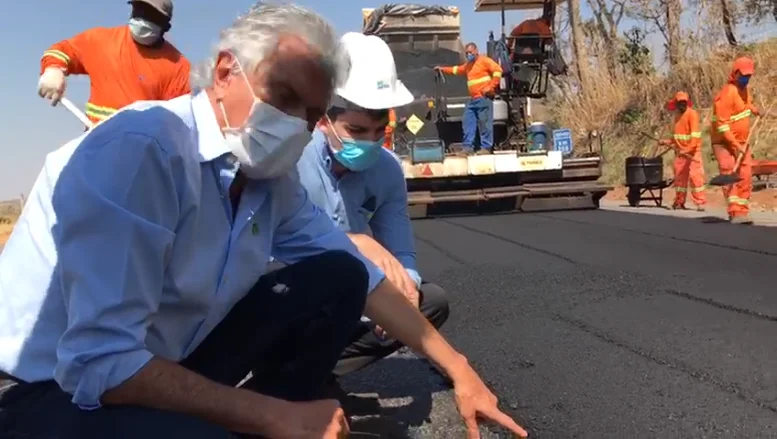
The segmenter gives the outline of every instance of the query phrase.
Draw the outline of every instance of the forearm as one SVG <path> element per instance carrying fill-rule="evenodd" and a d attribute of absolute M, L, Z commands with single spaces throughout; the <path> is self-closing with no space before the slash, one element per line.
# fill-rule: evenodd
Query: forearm
<path fill-rule="evenodd" d="M 421 353 L 442 368 L 451 379 L 455 380 L 460 373 L 468 368 L 466 358 L 455 350 L 415 307 L 389 282 L 383 281 L 367 299 L 364 314 L 381 327 L 394 338 L 398 340 L 415 351 Z"/>
<path fill-rule="evenodd" d="M 105 392 L 100 401 L 106 405 L 135 405 L 183 413 L 209 421 L 225 428 L 232 432 L 254 434 L 259 432 L 272 430 L 273 419 L 278 419 L 286 408 L 287 402 L 242 389 L 222 385 L 206 378 L 179 365 L 160 358 L 154 358 L 135 375 L 120 385 Z"/>

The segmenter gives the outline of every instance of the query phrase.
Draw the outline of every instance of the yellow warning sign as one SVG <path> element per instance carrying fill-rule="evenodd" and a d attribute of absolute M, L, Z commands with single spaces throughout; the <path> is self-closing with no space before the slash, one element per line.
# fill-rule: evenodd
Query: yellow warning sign
<path fill-rule="evenodd" d="M 409 131 L 414 135 L 416 135 L 424 125 L 424 122 L 414 114 L 406 121 L 406 126 Z"/>

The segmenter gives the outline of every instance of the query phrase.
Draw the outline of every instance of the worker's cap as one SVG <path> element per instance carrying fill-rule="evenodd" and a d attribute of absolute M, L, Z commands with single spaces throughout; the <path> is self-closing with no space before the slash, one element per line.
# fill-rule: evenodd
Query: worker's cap
<path fill-rule="evenodd" d="M 754 73 L 755 63 L 751 58 L 747 57 L 740 57 L 735 60 L 732 69 L 735 73 L 737 71 L 742 75 L 751 75 Z"/>
<path fill-rule="evenodd" d="M 171 19 L 173 14 L 173 5 L 172 0 L 130 0 L 127 4 L 138 3 L 143 3 L 147 4 L 155 9 L 169 19 Z"/>
<path fill-rule="evenodd" d="M 340 40 L 349 56 L 351 65 L 349 74 L 345 84 L 336 90 L 337 95 L 363 108 L 375 110 L 399 107 L 409 104 L 414 100 L 413 95 L 397 77 L 397 72 L 394 57 L 388 45 L 380 38 L 373 35 L 369 36 L 354 32 L 348 32 Z"/>
<path fill-rule="evenodd" d="M 667 103 L 667 107 L 668 111 L 675 111 L 679 102 L 686 102 L 689 108 L 693 106 L 688 93 L 680 91 L 675 94 L 674 98 Z"/>

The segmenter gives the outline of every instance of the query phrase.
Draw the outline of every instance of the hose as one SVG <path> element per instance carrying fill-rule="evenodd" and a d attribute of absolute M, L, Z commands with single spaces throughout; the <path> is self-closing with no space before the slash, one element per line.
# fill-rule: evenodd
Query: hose
<path fill-rule="evenodd" d="M 510 52 L 504 39 L 503 38 L 495 42 L 494 51 L 495 57 L 502 68 L 503 73 L 510 73 L 513 71 L 513 67 L 512 62 L 510 56 Z"/>

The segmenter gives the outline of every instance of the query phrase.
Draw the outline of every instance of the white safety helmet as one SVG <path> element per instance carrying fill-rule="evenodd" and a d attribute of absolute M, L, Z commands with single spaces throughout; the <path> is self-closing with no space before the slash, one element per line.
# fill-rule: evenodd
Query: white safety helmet
<path fill-rule="evenodd" d="M 389 47 L 381 38 L 372 35 L 368 36 L 355 32 L 348 32 L 341 38 L 341 42 L 345 47 L 349 55 L 351 63 L 351 69 L 346 83 L 336 90 L 337 95 L 354 104 L 366 109 L 376 110 L 387 109 L 404 106 L 412 102 L 414 98 L 412 94 L 397 77 L 395 61 Z"/>

